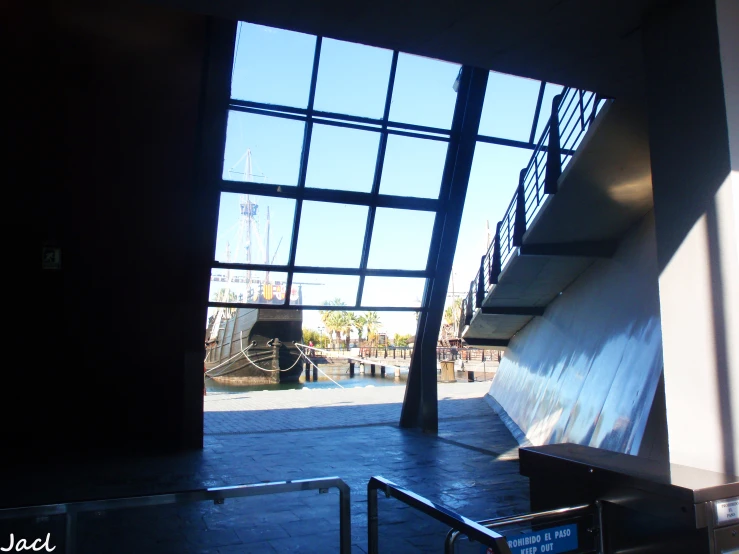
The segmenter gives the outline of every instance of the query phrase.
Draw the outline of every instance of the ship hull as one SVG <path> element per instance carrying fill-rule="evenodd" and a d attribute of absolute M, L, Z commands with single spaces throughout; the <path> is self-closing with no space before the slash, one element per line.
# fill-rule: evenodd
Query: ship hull
<path fill-rule="evenodd" d="M 302 341 L 302 310 L 292 309 L 273 309 L 237 308 L 221 318 L 215 317 L 209 323 L 206 335 L 206 350 L 205 367 L 206 375 L 218 382 L 226 384 L 245 385 L 271 384 L 297 382 L 301 374 L 300 352 L 294 344 Z"/>

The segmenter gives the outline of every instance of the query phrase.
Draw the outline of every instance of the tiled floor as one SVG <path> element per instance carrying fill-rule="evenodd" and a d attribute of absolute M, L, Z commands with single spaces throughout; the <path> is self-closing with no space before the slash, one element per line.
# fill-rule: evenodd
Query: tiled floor
<path fill-rule="evenodd" d="M 372 475 L 381 475 L 475 520 L 528 511 L 528 480 L 518 474 L 517 444 L 482 397 L 490 385 L 483 383 L 439 384 L 440 428 L 438 436 L 400 429 L 397 424 L 403 387 L 387 387 L 355 391 L 283 391 L 297 395 L 280 403 L 273 393 L 250 393 L 241 398 L 207 397 L 205 450 L 180 456 L 125 460 L 46 476 L 37 485 L 40 491 L 45 486 L 95 497 L 130 495 L 245 483 L 330 476 L 340 476 L 351 488 L 352 540 L 354 552 L 367 552 L 366 484 Z M 338 491 L 325 494 L 312 491 L 230 500 L 222 505 L 207 503 L 153 507 L 79 515 L 78 536 L 79 553 L 209 553 L 338 552 Z M 446 527 L 412 511 L 397 500 L 380 497 L 380 551 L 393 553 L 442 552 Z M 31 538 L 57 523 L 53 520 L 16 528 L 16 535 Z M 0 526 L 0 546 L 7 546 L 6 539 L 13 528 L 6 522 Z M 51 542 L 61 545 L 62 531 L 54 527 Z M 312 393 L 328 393 L 314 396 L 315 403 L 296 407 Z"/>

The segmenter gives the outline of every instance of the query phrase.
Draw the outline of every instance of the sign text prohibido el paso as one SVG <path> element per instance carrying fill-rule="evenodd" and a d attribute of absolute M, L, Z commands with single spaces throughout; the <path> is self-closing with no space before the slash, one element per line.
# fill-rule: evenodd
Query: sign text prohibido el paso
<path fill-rule="evenodd" d="M 576 523 L 568 525 L 560 526 L 530 532 L 512 537 L 506 537 L 507 542 L 512 554 L 556 554 L 565 553 L 577 550 L 578 546 L 577 527 Z M 494 550 L 483 546 L 481 550 L 481 554 L 492 554 Z"/>

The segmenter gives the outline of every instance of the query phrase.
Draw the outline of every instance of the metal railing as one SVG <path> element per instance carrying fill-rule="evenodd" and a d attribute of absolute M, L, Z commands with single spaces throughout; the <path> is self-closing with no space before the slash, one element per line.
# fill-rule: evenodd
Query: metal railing
<path fill-rule="evenodd" d="M 76 553 L 76 535 L 77 517 L 78 513 L 128 508 L 134 508 L 205 501 L 212 501 L 217 504 L 222 504 L 229 498 L 257 496 L 311 490 L 317 490 L 321 493 L 326 493 L 331 488 L 339 489 L 340 543 L 340 554 L 351 554 L 351 544 L 350 489 L 348 485 L 339 477 L 326 477 L 300 480 L 272 482 L 207 488 L 140 496 L 111 498 L 95 500 L 52 504 L 13 508 L 0 509 L 0 519 L 17 519 L 57 515 L 66 515 L 66 529 L 65 554 L 72 554 Z"/>
<path fill-rule="evenodd" d="M 488 529 L 492 529 L 524 523 L 561 522 L 563 517 L 571 519 L 587 516 L 592 516 L 594 520 L 591 530 L 595 536 L 594 530 L 599 527 L 600 520 L 599 515 L 599 511 L 600 505 L 583 504 L 581 505 L 546 511 L 484 520 L 478 521 L 478 523 Z M 445 554 L 454 554 L 456 541 L 466 535 L 461 531 L 452 527 L 447 534 L 444 545 L 444 550 Z"/>
<path fill-rule="evenodd" d="M 387 497 L 392 497 L 433 518 L 462 532 L 472 539 L 488 547 L 496 554 L 512 554 L 505 537 L 492 530 L 488 529 L 476 522 L 459 514 L 440 504 L 435 503 L 382 477 L 377 476 L 371 478 L 368 484 L 368 554 L 379 554 L 379 528 L 377 491 L 382 490 Z"/>
<path fill-rule="evenodd" d="M 501 221 L 497 223 L 495 237 L 487 252 L 482 256 L 479 270 L 471 284 L 460 315 L 460 337 L 464 327 L 470 324 L 475 309 L 480 308 L 491 285 L 497 284 L 499 275 L 518 247 L 522 246 L 524 234 L 542 207 L 548 195 L 556 194 L 559 177 L 570 162 L 590 126 L 607 100 L 594 93 L 578 89 L 564 88 L 562 92 L 553 98 L 551 115 L 534 150 L 527 166 L 519 173 L 519 182 L 514 195 Z"/>
<path fill-rule="evenodd" d="M 499 362 L 501 359 L 501 354 L 500 350 L 494 349 L 475 348 L 467 347 L 462 348 L 454 347 L 437 347 L 437 361 L 446 361 L 455 360 L 484 362 L 485 361 L 495 361 Z"/>

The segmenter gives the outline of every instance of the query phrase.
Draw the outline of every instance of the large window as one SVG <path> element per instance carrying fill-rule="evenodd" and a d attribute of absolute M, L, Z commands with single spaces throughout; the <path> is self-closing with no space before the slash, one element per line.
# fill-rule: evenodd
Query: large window
<path fill-rule="evenodd" d="M 212 275 L 210 305 L 265 305 L 258 292 L 270 283 L 270 306 L 325 310 L 328 303 L 352 310 L 424 311 L 424 287 L 435 271 L 434 233 L 439 231 L 446 207 L 440 197 L 452 178 L 446 151 L 455 136 L 453 126 L 460 66 L 449 62 L 240 22 L 235 45 L 226 139 L 220 183 L 221 201 Z M 516 149 L 517 170 L 524 166 L 544 122 L 543 107 L 558 88 L 491 72 L 479 132 L 480 154 L 507 167 L 494 149 Z M 507 171 L 503 180 L 494 178 L 495 163 L 487 163 L 485 172 L 489 183 L 500 183 L 507 198 L 516 187 Z M 493 211 L 494 206 L 480 204 L 475 209 Z"/>
<path fill-rule="evenodd" d="M 280 306 L 325 309 L 325 303 L 341 301 L 343 308 L 421 310 L 425 280 L 432 274 L 428 266 L 429 248 L 435 223 L 456 98 L 453 84 L 460 68 L 456 64 L 246 23 L 238 24 L 222 175 L 219 220 L 211 292 L 211 304 L 262 304 L 254 286 L 276 279 L 294 294 L 282 294 Z"/>

